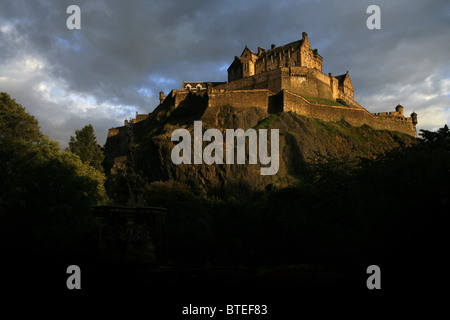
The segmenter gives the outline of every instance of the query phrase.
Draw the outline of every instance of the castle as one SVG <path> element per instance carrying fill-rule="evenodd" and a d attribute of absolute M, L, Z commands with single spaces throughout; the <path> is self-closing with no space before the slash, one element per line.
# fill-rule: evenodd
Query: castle
<path fill-rule="evenodd" d="M 190 94 L 200 96 L 207 100 L 207 109 L 216 107 L 227 106 L 238 108 L 262 108 L 268 113 L 292 111 L 300 115 L 317 118 L 326 121 L 338 121 L 344 118 L 349 123 L 354 126 L 368 125 L 375 129 L 397 131 L 416 137 L 417 114 L 413 112 L 410 117 L 405 117 L 402 105 L 397 105 L 393 112 L 371 113 L 354 100 L 354 90 L 348 71 L 344 74 L 336 76 L 322 74 L 323 59 L 319 54 L 317 49 L 311 49 L 307 34 L 303 31 L 301 40 L 277 47 L 273 44 L 269 50 L 259 47 L 257 53 L 253 52 L 246 45 L 240 57 L 236 56 L 228 69 L 228 82 L 183 82 L 181 91 L 173 89 L 167 97 L 160 91 L 160 103 L 162 104 L 167 100 L 174 104 L 176 109 Z M 144 120 L 144 116 L 137 114 L 133 122 Z M 116 133 L 111 128 L 108 137 Z"/>

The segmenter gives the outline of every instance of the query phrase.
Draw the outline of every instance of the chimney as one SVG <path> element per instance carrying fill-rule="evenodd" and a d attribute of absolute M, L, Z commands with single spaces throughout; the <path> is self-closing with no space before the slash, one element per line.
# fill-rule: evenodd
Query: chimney
<path fill-rule="evenodd" d="M 308 39 L 307 38 L 307 33 L 306 32 L 302 32 L 302 40 Z"/>
<path fill-rule="evenodd" d="M 274 44 L 272 44 L 271 47 L 272 50 L 275 49 L 276 45 Z"/>

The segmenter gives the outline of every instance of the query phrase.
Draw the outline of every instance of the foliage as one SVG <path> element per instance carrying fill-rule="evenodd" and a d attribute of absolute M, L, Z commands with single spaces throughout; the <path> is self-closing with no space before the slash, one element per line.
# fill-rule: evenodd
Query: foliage
<path fill-rule="evenodd" d="M 274 120 L 279 119 L 280 115 L 279 113 L 272 113 L 267 117 L 258 121 L 257 125 L 253 128 L 256 129 L 266 129 L 270 127 Z"/>
<path fill-rule="evenodd" d="M 14 142 L 22 141 L 25 143 L 29 142 L 34 143 L 39 142 L 43 135 L 40 133 L 37 120 L 31 115 L 26 112 L 24 107 L 19 104 L 6 93 L 1 91 L 0 96 L 0 136 L 2 144 L 10 141 L 5 138 L 14 138 Z"/>
<path fill-rule="evenodd" d="M 82 162 L 78 156 L 68 151 L 60 152 L 58 144 L 51 141 L 40 132 L 38 123 L 34 117 L 25 112 L 24 108 L 18 104 L 6 94 L 1 93 L 1 107 L 0 126 L 1 130 L 0 185 L 1 192 L 0 197 L 0 217 L 1 221 L 0 242 L 3 248 L 15 253 L 25 250 L 30 254 L 46 255 L 55 257 L 73 255 L 92 248 L 95 238 L 96 226 L 91 215 L 91 206 L 103 202 L 106 196 L 103 185 L 104 175 L 92 167 Z"/>
<path fill-rule="evenodd" d="M 20 166 L 19 159 L 26 162 L 25 155 L 26 155 L 36 151 L 36 146 L 43 137 L 39 129 L 39 126 L 37 120 L 26 112 L 24 107 L 19 104 L 6 93 L 1 91 L 0 96 L 0 159 L 5 171 L 16 166 Z"/>
<path fill-rule="evenodd" d="M 92 166 L 101 172 L 103 172 L 102 162 L 104 158 L 104 156 L 100 146 L 97 144 L 96 135 L 95 137 L 93 126 L 90 124 L 84 127 L 80 130 L 76 130 L 75 135 L 70 137 L 69 146 L 68 150 L 73 153 L 79 156 L 82 162 Z"/>
<path fill-rule="evenodd" d="M 450 130 L 446 124 L 444 127 L 439 129 L 435 132 L 430 131 L 422 129 L 420 134 L 421 136 L 422 143 L 427 146 L 430 146 L 436 149 L 440 149 L 446 153 L 450 152 Z"/>

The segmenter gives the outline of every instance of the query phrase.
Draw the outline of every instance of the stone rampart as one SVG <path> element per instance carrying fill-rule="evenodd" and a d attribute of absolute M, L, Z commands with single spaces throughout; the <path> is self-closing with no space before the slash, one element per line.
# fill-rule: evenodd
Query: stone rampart
<path fill-rule="evenodd" d="M 375 129 L 382 130 L 386 130 L 402 132 L 416 137 L 417 135 L 416 130 L 411 118 L 380 116 L 372 114 L 363 108 L 360 108 L 348 106 L 341 106 L 318 104 L 311 103 L 301 96 L 283 89 L 282 98 L 283 112 L 292 111 L 304 116 L 313 117 L 326 121 L 338 121 L 343 118 L 349 123 L 354 126 L 361 126 L 366 124 Z"/>
<path fill-rule="evenodd" d="M 269 96 L 273 94 L 267 89 L 245 90 L 235 90 L 231 91 L 223 90 L 213 90 L 208 95 L 208 107 L 232 106 L 233 107 L 257 107 L 268 108 L 269 104 Z"/>

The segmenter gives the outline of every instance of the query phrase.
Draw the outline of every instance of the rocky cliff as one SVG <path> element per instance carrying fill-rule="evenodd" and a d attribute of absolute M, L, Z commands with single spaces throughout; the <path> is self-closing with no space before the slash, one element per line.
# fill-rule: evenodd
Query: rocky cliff
<path fill-rule="evenodd" d="M 169 97 L 151 113 L 147 119 L 133 125 L 136 169 L 151 182 L 162 180 L 194 181 L 199 185 L 205 187 L 222 186 L 229 183 L 243 180 L 254 188 L 259 189 L 272 185 L 285 186 L 301 178 L 305 171 L 308 163 L 330 157 L 345 159 L 364 157 L 374 158 L 395 148 L 404 147 L 415 143 L 416 139 L 406 134 L 381 130 L 374 130 L 368 126 L 354 127 L 348 124 L 344 118 L 339 122 L 325 122 L 317 119 L 304 117 L 291 112 L 285 112 L 268 114 L 266 109 L 254 107 L 238 108 L 229 106 L 207 107 L 207 94 L 195 94 L 191 93 L 175 109 L 175 100 Z M 203 132 L 209 128 L 216 128 L 225 133 L 225 129 L 279 129 L 279 169 L 277 174 L 265 176 L 260 174 L 261 164 L 227 164 L 185 164 L 175 165 L 171 159 L 171 153 L 175 143 L 171 141 L 172 131 L 183 127 L 193 134 L 193 122 L 201 119 Z M 127 135 L 119 129 L 119 134 L 109 137 L 105 145 L 105 168 L 108 173 L 113 166 L 115 158 L 126 155 L 127 151 Z M 204 142 L 203 147 L 210 143 Z"/>

